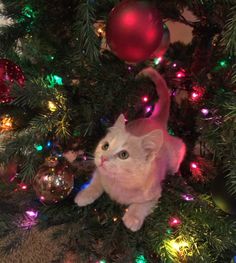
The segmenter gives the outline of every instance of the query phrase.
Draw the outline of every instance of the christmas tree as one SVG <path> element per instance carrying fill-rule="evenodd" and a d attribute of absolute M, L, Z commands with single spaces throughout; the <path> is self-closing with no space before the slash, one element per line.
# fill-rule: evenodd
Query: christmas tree
<path fill-rule="evenodd" d="M 235 224 L 236 204 L 236 98 L 234 85 L 236 80 L 235 54 L 236 46 L 236 4 L 231 0 L 159 1 L 118 1 L 72 0 L 64 1 L 2 0 L 0 30 L 0 214 L 0 248 L 1 262 L 98 262 L 103 263 L 156 262 L 235 262 L 236 248 L 236 228 Z M 132 232 L 124 226 L 122 219 L 127 207 L 116 203 L 105 193 L 89 206 L 79 207 L 74 203 L 74 196 L 89 185 L 94 168 L 93 155 L 95 148 L 122 112 L 129 121 L 150 116 L 158 99 L 152 82 L 148 78 L 136 77 L 144 67 L 152 67 L 163 75 L 171 92 L 171 106 L 168 127 L 169 134 L 182 138 L 188 149 L 178 174 L 169 174 L 163 182 L 162 195 L 154 211 L 147 217 L 140 231 Z M 190 43 L 169 41 L 176 29 L 177 22 L 191 28 L 193 37 Z M 65 158 L 66 153 L 78 156 L 72 166 Z M 193 21 L 183 15 L 184 10 L 188 10 L 196 17 Z M 150 19 L 145 20 L 145 12 L 151 13 L 155 20 L 154 28 Z M 122 23 L 134 28 L 130 31 L 122 30 Z M 170 22 L 174 28 L 169 31 Z"/>

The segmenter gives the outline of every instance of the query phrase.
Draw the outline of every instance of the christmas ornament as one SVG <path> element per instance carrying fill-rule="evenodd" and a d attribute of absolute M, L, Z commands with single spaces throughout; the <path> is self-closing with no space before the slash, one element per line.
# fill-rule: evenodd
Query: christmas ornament
<path fill-rule="evenodd" d="M 212 185 L 212 197 L 215 203 L 220 209 L 229 214 L 236 215 L 236 198 L 232 195 L 229 192 L 227 184 L 227 178 L 222 174 L 218 174 L 215 179 Z"/>
<path fill-rule="evenodd" d="M 4 132 L 9 131 L 13 129 L 13 118 L 6 114 L 6 115 L 1 116 L 0 119 L 0 132 Z"/>
<path fill-rule="evenodd" d="M 161 58 L 166 52 L 170 44 L 170 33 L 168 28 L 165 24 L 163 27 L 163 35 L 160 43 L 158 47 L 151 56 L 150 58 L 152 59 L 157 58 Z"/>
<path fill-rule="evenodd" d="M 154 5 L 147 1 L 133 0 L 126 0 L 121 2 L 114 8 L 113 8 L 109 15 L 106 31 L 107 42 L 112 51 L 116 54 L 119 58 L 132 63 L 140 62 L 144 60 L 149 58 L 152 53 L 157 49 L 161 41 L 163 33 L 163 26 L 160 14 L 158 10 Z"/>
<path fill-rule="evenodd" d="M 12 99 L 10 95 L 11 88 L 14 82 L 15 81 L 19 86 L 23 87 L 25 82 L 25 78 L 23 73 L 20 67 L 14 63 L 9 60 L 5 59 L 0 59 L 0 103 L 6 103 L 11 101 Z"/>
<path fill-rule="evenodd" d="M 35 178 L 33 183 L 33 187 L 37 195 L 41 202 L 49 204 L 50 203 L 56 203 L 61 200 L 68 196 L 73 188 L 74 175 L 69 168 L 67 164 L 63 163 L 59 163 L 57 157 L 48 157 L 45 163 L 40 167 L 38 172 Z"/>

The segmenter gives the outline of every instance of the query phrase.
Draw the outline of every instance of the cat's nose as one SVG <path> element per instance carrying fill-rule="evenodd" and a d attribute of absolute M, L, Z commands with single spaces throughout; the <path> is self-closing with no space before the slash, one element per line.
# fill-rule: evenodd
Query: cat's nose
<path fill-rule="evenodd" d="M 109 158 L 102 156 L 101 156 L 101 164 L 102 166 L 104 162 L 109 160 L 107 159 Z"/>

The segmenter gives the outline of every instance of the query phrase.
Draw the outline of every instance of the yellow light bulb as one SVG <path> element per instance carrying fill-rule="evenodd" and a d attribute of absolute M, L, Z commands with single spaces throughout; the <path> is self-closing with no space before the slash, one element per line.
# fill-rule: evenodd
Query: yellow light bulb
<path fill-rule="evenodd" d="M 187 248 L 189 247 L 189 243 L 188 243 L 185 241 L 180 241 L 178 242 L 174 240 L 171 240 L 169 243 L 172 248 L 178 252 L 181 251 L 179 250 L 183 248 Z"/>
<path fill-rule="evenodd" d="M 98 30 L 97 30 L 99 34 L 102 34 L 104 32 L 102 28 L 98 28 Z"/>
<path fill-rule="evenodd" d="M 51 101 L 48 101 L 48 107 L 51 112 L 55 112 L 57 110 L 57 106 Z"/>
<path fill-rule="evenodd" d="M 5 117 L 0 118 L 0 131 L 9 131 L 13 129 L 13 118 L 8 116 L 8 115 L 3 116 Z"/>

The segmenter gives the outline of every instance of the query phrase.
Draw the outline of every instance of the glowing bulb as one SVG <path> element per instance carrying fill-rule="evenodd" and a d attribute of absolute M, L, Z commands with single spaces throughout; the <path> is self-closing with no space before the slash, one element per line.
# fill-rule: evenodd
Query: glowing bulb
<path fill-rule="evenodd" d="M 8 115 L 3 116 L 5 117 L 0 118 L 0 131 L 9 131 L 13 129 L 13 118 L 8 116 Z"/>
<path fill-rule="evenodd" d="M 201 113 L 206 116 L 207 114 L 208 116 L 209 110 L 205 108 L 204 108 L 202 110 L 201 108 Z"/>
<path fill-rule="evenodd" d="M 135 260 L 135 263 L 147 263 L 147 262 L 146 258 L 142 255 L 138 255 Z"/>
<path fill-rule="evenodd" d="M 176 73 L 176 77 L 178 78 L 182 78 L 186 76 L 185 72 L 183 71 L 185 70 L 181 70 L 177 72 Z"/>
<path fill-rule="evenodd" d="M 194 199 L 194 197 L 190 194 L 182 194 L 181 197 L 186 201 L 193 201 Z"/>
<path fill-rule="evenodd" d="M 102 34 L 104 32 L 102 28 L 98 28 L 97 32 L 100 34 Z"/>
<path fill-rule="evenodd" d="M 174 69 L 177 65 L 175 62 L 173 65 Z"/>
<path fill-rule="evenodd" d="M 176 217 L 171 217 L 173 218 L 170 218 L 169 222 L 169 226 L 172 227 L 176 227 L 180 225 L 182 223 L 180 219 Z"/>
<path fill-rule="evenodd" d="M 42 151 L 43 150 L 43 146 L 41 145 L 35 145 L 36 150 L 38 151 Z"/>
<path fill-rule="evenodd" d="M 61 77 L 57 75 L 49 74 L 51 75 L 47 75 L 46 79 L 47 79 L 49 83 L 48 87 L 51 88 L 52 88 L 56 85 L 62 86 L 63 85 L 63 81 Z"/>
<path fill-rule="evenodd" d="M 20 184 L 20 188 L 23 190 L 27 190 L 27 185 L 25 184 Z"/>
<path fill-rule="evenodd" d="M 43 201 L 45 200 L 45 197 L 44 196 L 40 196 L 40 200 Z"/>
<path fill-rule="evenodd" d="M 153 61 L 155 65 L 157 65 L 162 61 L 162 57 L 157 57 L 159 58 L 154 58 L 154 61 Z"/>
<path fill-rule="evenodd" d="M 145 108 L 145 112 L 148 113 L 152 110 L 152 107 L 151 106 L 148 106 Z"/>
<path fill-rule="evenodd" d="M 226 60 L 222 60 L 220 61 L 219 62 L 220 66 L 224 68 L 227 67 L 227 61 Z"/>
<path fill-rule="evenodd" d="M 37 211 L 29 210 L 25 212 L 27 213 L 26 214 L 31 218 L 37 218 L 38 214 L 38 212 Z"/>
<path fill-rule="evenodd" d="M 51 112 L 55 112 L 57 110 L 57 106 L 51 101 L 48 101 L 48 107 Z"/>
<path fill-rule="evenodd" d="M 48 141 L 47 143 L 47 147 L 51 147 L 52 144 L 51 141 Z"/>
<path fill-rule="evenodd" d="M 148 102 L 148 96 L 143 96 L 142 99 L 143 102 Z"/>
<path fill-rule="evenodd" d="M 202 100 L 200 99 L 204 96 L 205 92 L 205 87 L 204 87 L 197 85 L 192 87 L 193 89 L 193 90 L 191 94 L 191 100 L 194 102 L 198 102 L 196 101 Z"/>
<path fill-rule="evenodd" d="M 194 99 L 198 97 L 199 96 L 198 93 L 194 92 L 193 92 L 191 96 L 192 96 L 192 99 Z"/>
<path fill-rule="evenodd" d="M 113 220 L 115 222 L 119 219 L 116 217 L 114 217 Z"/>
<path fill-rule="evenodd" d="M 189 248 L 190 246 L 188 242 L 184 241 L 179 241 L 179 242 L 175 240 L 171 240 L 170 242 L 169 240 L 169 245 L 170 245 L 172 249 L 178 252 L 182 249 L 185 248 Z"/>
<path fill-rule="evenodd" d="M 191 163 L 191 168 L 196 169 L 198 168 L 197 164 L 194 162 Z"/>

